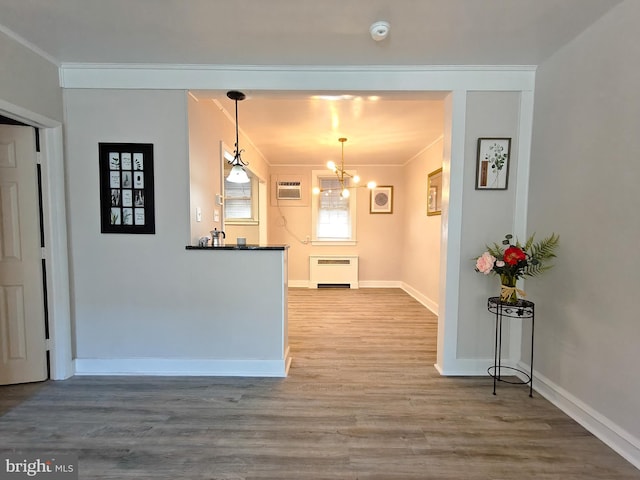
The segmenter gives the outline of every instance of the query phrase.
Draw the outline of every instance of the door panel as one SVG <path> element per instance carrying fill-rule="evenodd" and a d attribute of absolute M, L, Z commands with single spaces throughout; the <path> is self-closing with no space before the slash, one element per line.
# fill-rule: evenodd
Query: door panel
<path fill-rule="evenodd" d="M 0 196 L 2 220 L 2 247 L 0 250 L 0 260 L 11 259 L 20 260 L 21 254 L 20 250 L 18 200 L 18 187 L 16 183 L 8 183 L 2 182 L 0 185 Z"/>
<path fill-rule="evenodd" d="M 21 383 L 45 380 L 47 376 L 44 316 L 38 198 L 36 167 L 35 136 L 32 128 L 25 127 L 0 125 L 0 384 Z"/>

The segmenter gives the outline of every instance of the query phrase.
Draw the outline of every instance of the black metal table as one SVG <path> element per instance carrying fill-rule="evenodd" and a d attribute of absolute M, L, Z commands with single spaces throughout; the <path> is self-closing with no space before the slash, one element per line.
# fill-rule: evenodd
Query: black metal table
<path fill-rule="evenodd" d="M 496 395 L 496 385 L 498 381 L 513 384 L 529 384 L 530 389 L 529 396 L 532 397 L 533 387 L 533 368 L 534 346 L 534 324 L 535 320 L 534 310 L 535 304 L 529 301 L 520 299 L 515 303 L 509 303 L 501 301 L 499 297 L 489 297 L 487 305 L 488 311 L 495 314 L 495 334 L 494 357 L 494 364 L 488 368 L 487 372 L 493 379 L 493 394 Z M 516 367 L 502 365 L 501 353 L 502 341 L 502 329 L 503 317 L 519 319 L 531 319 L 531 347 L 530 370 L 528 373 Z M 506 379 L 502 377 L 502 370 L 507 370 L 510 372 L 517 372 L 523 375 L 526 380 L 515 381 Z"/>

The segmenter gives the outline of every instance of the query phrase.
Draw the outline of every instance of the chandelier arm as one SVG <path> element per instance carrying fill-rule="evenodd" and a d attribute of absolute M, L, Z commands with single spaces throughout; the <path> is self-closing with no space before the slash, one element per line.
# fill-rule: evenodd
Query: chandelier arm
<path fill-rule="evenodd" d="M 349 189 L 365 188 L 369 188 L 365 185 L 352 185 L 354 186 L 350 186 L 342 188 L 341 189 Z M 329 192 L 337 190 L 336 188 L 326 188 L 322 189 L 319 189 L 319 192 Z"/>
<path fill-rule="evenodd" d="M 349 173 L 345 170 L 344 161 L 344 144 L 347 140 L 347 138 L 342 137 L 338 139 L 341 144 L 341 163 L 340 167 L 337 167 L 334 162 L 328 162 L 328 168 L 334 172 L 338 181 L 340 184 L 341 191 L 359 188 L 374 188 L 369 186 L 369 184 L 365 185 L 358 185 L 358 181 L 354 181 L 355 185 L 351 185 L 345 186 L 345 176 L 347 180 L 350 178 L 355 180 L 357 176 Z M 335 188 L 325 188 L 323 189 L 314 187 L 314 193 L 330 192 L 336 190 Z M 373 181 L 368 183 L 374 183 Z"/>

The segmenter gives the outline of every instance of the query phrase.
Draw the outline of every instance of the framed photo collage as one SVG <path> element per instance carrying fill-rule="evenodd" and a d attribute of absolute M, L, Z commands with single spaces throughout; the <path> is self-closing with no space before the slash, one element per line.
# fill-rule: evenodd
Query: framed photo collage
<path fill-rule="evenodd" d="M 153 168 L 153 144 L 118 143 L 99 143 L 100 180 L 101 233 L 130 233 L 155 234 Z"/>

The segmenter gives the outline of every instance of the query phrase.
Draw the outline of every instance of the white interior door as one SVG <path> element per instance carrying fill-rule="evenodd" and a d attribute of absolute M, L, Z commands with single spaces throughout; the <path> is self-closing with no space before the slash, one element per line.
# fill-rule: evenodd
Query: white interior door
<path fill-rule="evenodd" d="M 35 142 L 34 128 L 16 126 L 0 125 L 0 384 L 8 384 L 41 381 L 47 378 L 42 269 Z"/>

